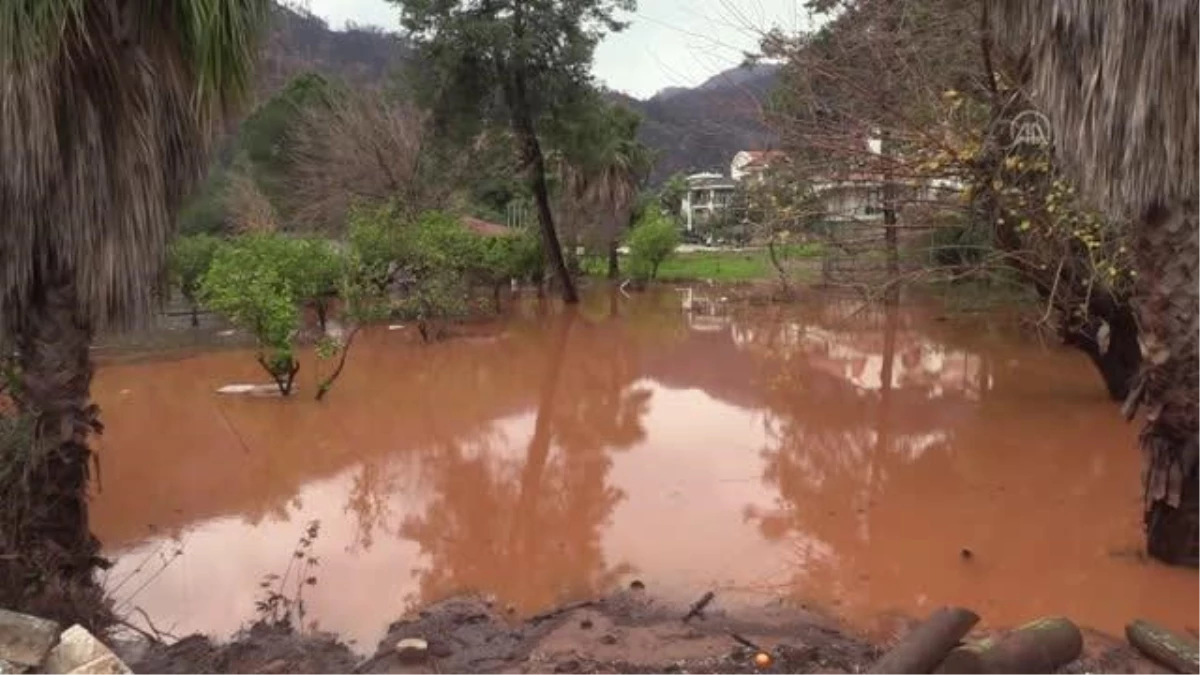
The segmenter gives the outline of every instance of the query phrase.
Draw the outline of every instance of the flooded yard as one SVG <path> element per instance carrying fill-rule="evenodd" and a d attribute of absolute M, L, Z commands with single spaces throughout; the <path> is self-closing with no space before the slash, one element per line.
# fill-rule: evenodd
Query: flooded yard
<path fill-rule="evenodd" d="M 689 601 L 712 589 L 723 606 L 783 601 L 829 611 L 864 631 L 882 630 L 896 614 L 923 614 L 946 602 L 973 607 L 992 626 L 1008 626 L 1045 614 L 1066 614 L 1079 623 L 1118 635 L 1126 621 L 1141 616 L 1180 630 L 1195 626 L 1198 580 L 1193 570 L 1168 568 L 1142 558 L 1136 425 L 1124 423 L 1085 356 L 1020 335 L 1008 321 L 940 317 L 933 306 L 912 302 L 889 310 L 846 299 L 812 299 L 790 306 L 740 307 L 712 316 L 683 312 L 677 292 L 664 290 L 628 298 L 595 295 L 577 315 L 527 310 L 468 336 L 425 347 L 407 330 L 372 329 L 358 338 L 338 385 L 321 404 L 312 400 L 318 367 L 306 353 L 296 398 L 281 400 L 216 395 L 222 384 L 263 381 L 251 352 L 231 349 L 101 366 L 93 389 L 106 421 L 91 523 L 115 565 L 105 581 L 119 603 L 144 609 L 161 629 L 226 636 L 254 617 L 265 576 L 283 573 L 307 524 L 317 521 L 315 584 L 304 588 L 309 621 L 370 648 L 391 620 L 411 609 L 461 591 L 484 591 L 518 615 L 599 594 L 636 579 L 661 596 Z"/>

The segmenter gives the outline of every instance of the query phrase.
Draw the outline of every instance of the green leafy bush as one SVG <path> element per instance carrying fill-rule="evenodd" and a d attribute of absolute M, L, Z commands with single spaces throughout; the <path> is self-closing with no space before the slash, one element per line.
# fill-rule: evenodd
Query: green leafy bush
<path fill-rule="evenodd" d="M 258 361 L 274 380 L 283 396 L 289 395 L 299 366 L 294 356 L 293 337 L 299 314 L 295 292 L 283 270 L 286 256 L 271 254 L 283 252 L 288 244 L 283 238 L 272 235 L 254 235 L 239 238 L 220 247 L 201 283 L 199 295 L 206 306 L 225 317 L 233 324 L 253 334 L 259 346 Z"/>
<path fill-rule="evenodd" d="M 219 238 L 205 234 L 178 237 L 171 247 L 169 265 L 172 283 L 177 285 L 182 295 L 192 307 L 192 326 L 198 325 L 197 309 L 198 303 L 198 293 L 202 279 L 207 272 L 221 243 Z"/>
<path fill-rule="evenodd" d="M 642 281 L 651 280 L 657 277 L 659 267 L 675 250 L 680 242 L 680 233 L 674 222 L 661 214 L 651 211 L 645 213 L 628 236 L 627 243 L 630 253 L 630 269 L 635 278 Z"/>

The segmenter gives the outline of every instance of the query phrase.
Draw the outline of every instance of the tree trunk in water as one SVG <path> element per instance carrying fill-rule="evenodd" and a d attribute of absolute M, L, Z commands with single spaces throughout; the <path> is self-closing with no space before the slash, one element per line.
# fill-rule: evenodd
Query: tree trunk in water
<path fill-rule="evenodd" d="M 4 485 L 6 508 L 15 507 L 22 515 L 15 523 L 3 523 L 0 544 L 23 557 L 26 569 L 39 572 L 39 581 L 48 581 L 51 575 L 58 580 L 89 587 L 99 545 L 88 529 L 87 491 L 92 454 L 88 445 L 89 434 L 103 430 L 98 419 L 98 408 L 90 403 L 90 384 L 93 372 L 89 351 L 93 331 L 88 318 L 79 311 L 77 294 L 69 272 L 42 281 L 29 312 L 20 323 L 17 348 L 22 375 L 24 413 L 33 417 L 34 435 L 27 478 L 19 489 Z"/>
<path fill-rule="evenodd" d="M 1111 398 L 1122 403 L 1128 396 L 1134 379 L 1140 370 L 1142 359 L 1138 325 L 1132 307 L 1125 302 L 1116 300 L 1107 291 L 1098 291 L 1089 304 L 1087 325 L 1072 329 L 1064 327 L 1064 344 L 1077 348 L 1086 354 L 1100 373 Z"/>
<path fill-rule="evenodd" d="M 544 248 L 555 274 L 560 282 L 564 303 L 575 304 L 579 300 L 574 283 L 567 269 L 553 220 L 546 178 L 545 160 L 540 146 L 529 105 L 523 55 L 519 54 L 509 64 L 511 82 L 506 90 L 514 131 L 522 146 L 522 152 L 530 172 L 530 185 L 535 198 Z M 513 24 L 514 36 L 518 44 L 524 39 L 523 4 L 517 1 L 513 6 Z"/>
<path fill-rule="evenodd" d="M 896 188 L 891 163 L 892 142 L 888 131 L 884 130 L 881 134 L 880 146 L 884 164 L 882 195 L 882 203 L 885 245 L 887 260 L 888 289 L 892 288 L 899 283 L 900 273 L 898 250 L 898 240 L 896 206 Z"/>
<path fill-rule="evenodd" d="M 619 259 L 618 242 L 615 238 L 609 243 L 608 252 L 608 265 L 607 276 L 609 280 L 617 280 L 620 274 L 619 265 Z"/>
<path fill-rule="evenodd" d="M 1200 433 L 1197 407 L 1200 360 L 1198 356 L 1198 252 L 1200 241 L 1195 201 L 1152 210 L 1137 231 L 1133 245 L 1138 277 L 1138 308 L 1146 351 L 1138 393 L 1149 410 L 1139 440 L 1143 453 L 1144 502 L 1147 549 L 1152 556 L 1170 564 L 1196 566 L 1198 561 L 1198 508 L 1197 461 Z"/>

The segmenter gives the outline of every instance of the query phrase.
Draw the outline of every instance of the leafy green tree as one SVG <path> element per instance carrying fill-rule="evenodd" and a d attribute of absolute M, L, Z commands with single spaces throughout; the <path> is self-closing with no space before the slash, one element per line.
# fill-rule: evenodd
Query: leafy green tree
<path fill-rule="evenodd" d="M 294 355 L 294 333 L 299 320 L 298 295 L 289 278 L 288 262 L 295 256 L 294 242 L 275 234 L 252 234 L 240 237 L 220 247 L 200 284 L 200 297 L 207 307 L 227 318 L 232 324 L 249 332 L 255 337 L 259 350 L 256 356 L 259 363 L 274 380 L 282 396 L 290 395 L 300 365 Z"/>
<path fill-rule="evenodd" d="M 315 311 L 322 334 L 326 331 L 330 303 L 337 297 L 339 288 L 345 273 L 346 262 L 344 256 L 336 250 L 329 241 L 317 238 L 302 238 L 294 241 L 289 251 L 293 255 L 284 271 L 301 303 Z"/>
<path fill-rule="evenodd" d="M 461 0 L 391 0 L 402 7 L 402 23 L 424 57 L 424 91 L 432 100 L 434 113 L 443 129 L 451 128 L 451 119 L 493 123 L 505 114 L 529 173 L 530 188 L 536 203 L 544 247 L 568 304 L 579 299 L 563 258 L 551 209 L 546 163 L 539 131 L 552 134 L 554 120 L 570 117 L 565 113 L 590 91 L 590 67 L 594 49 L 604 34 L 624 27 L 613 18 L 616 10 L 634 8 L 633 0 L 578 0 L 567 3 L 550 0 L 490 0 L 482 4 Z"/>
<path fill-rule="evenodd" d="M 629 235 L 627 243 L 630 250 L 631 270 L 635 278 L 642 281 L 656 279 L 659 267 L 674 251 L 680 243 L 679 227 L 670 219 L 660 214 L 646 214 Z"/>
<path fill-rule="evenodd" d="M 263 192 L 279 205 L 285 201 L 281 199 L 282 183 L 292 155 L 290 148 L 294 129 L 302 119 L 304 112 L 310 107 L 327 106 L 335 94 L 330 84 L 322 75 L 314 73 L 304 73 L 292 79 L 284 89 L 269 99 L 241 124 L 238 136 L 238 148 L 245 153 L 253 166 L 253 175 Z"/>
<path fill-rule="evenodd" d="M 170 261 L 170 270 L 173 283 L 177 284 L 183 297 L 190 304 L 192 311 L 191 320 L 193 328 L 199 325 L 197 310 L 199 304 L 198 293 L 202 279 L 208 270 L 221 243 L 219 238 L 205 234 L 178 237 L 172 245 Z"/>
<path fill-rule="evenodd" d="M 101 326 L 120 326 L 149 313 L 183 197 L 204 174 L 208 134 L 250 88 L 259 31 L 265 25 L 270 5 L 266 0 L 180 0 L 163 4 L 120 0 L 102 3 L 73 0 L 14 0 L 0 3 L 0 81 L 4 123 L 0 125 L 0 206 L 7 223 L 0 233 L 0 334 L 12 337 L 19 354 L 24 411 L 33 417 L 35 445 L 45 450 L 30 452 L 24 469 L 13 472 L 20 484 L 0 486 L 6 503 L 36 504 L 17 521 L 0 524 L 0 552 L 20 552 L 19 559 L 0 555 L 0 574 L 25 581 L 9 585 L 19 597 L 0 591 L 0 605 L 20 609 L 46 588 L 95 587 L 92 578 L 98 544 L 87 528 L 87 484 L 92 458 L 87 436 L 100 427 L 97 407 L 90 403 L 91 359 L 89 350 L 94 331 Z M 35 559 L 39 569 L 26 568 Z"/>
<path fill-rule="evenodd" d="M 666 180 L 659 189 L 657 194 L 662 210 L 677 219 L 681 219 L 682 200 L 687 191 L 686 177 L 681 173 L 676 173 Z"/>
<path fill-rule="evenodd" d="M 181 209 L 178 217 L 179 232 L 184 235 L 206 234 L 217 235 L 228 233 L 231 229 L 231 218 L 225 202 L 230 182 L 229 171 L 222 167 L 214 167 L 196 189 L 194 194 Z"/>

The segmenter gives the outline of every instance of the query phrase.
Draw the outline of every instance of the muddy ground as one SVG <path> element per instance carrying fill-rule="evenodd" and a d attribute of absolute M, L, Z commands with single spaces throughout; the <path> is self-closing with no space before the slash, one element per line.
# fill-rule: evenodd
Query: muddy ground
<path fill-rule="evenodd" d="M 657 602 L 643 591 L 624 591 L 593 602 L 572 604 L 520 621 L 512 620 L 487 600 L 473 596 L 454 597 L 392 624 L 373 655 L 365 659 L 329 634 L 299 634 L 287 628 L 257 624 L 226 644 L 215 644 L 203 636 L 190 636 L 170 645 L 154 644 L 129 660 L 135 672 L 301 673 L 306 672 L 407 673 L 547 672 L 566 673 L 715 673 L 720 672 L 863 673 L 887 645 L 874 644 L 842 628 L 828 618 L 797 610 L 772 607 L 733 615 L 719 610 L 719 604 L 686 623 L 682 619 L 689 609 Z M 1063 672 L 1169 672 L 1144 659 L 1123 642 L 1086 630 L 1084 657 L 1064 667 Z M 420 638 L 429 642 L 426 657 L 415 662 L 400 657 L 394 646 L 404 638 Z M 759 649 L 772 656 L 765 669 L 754 662 Z M 901 635 L 916 622 L 898 620 L 896 635 Z"/>

